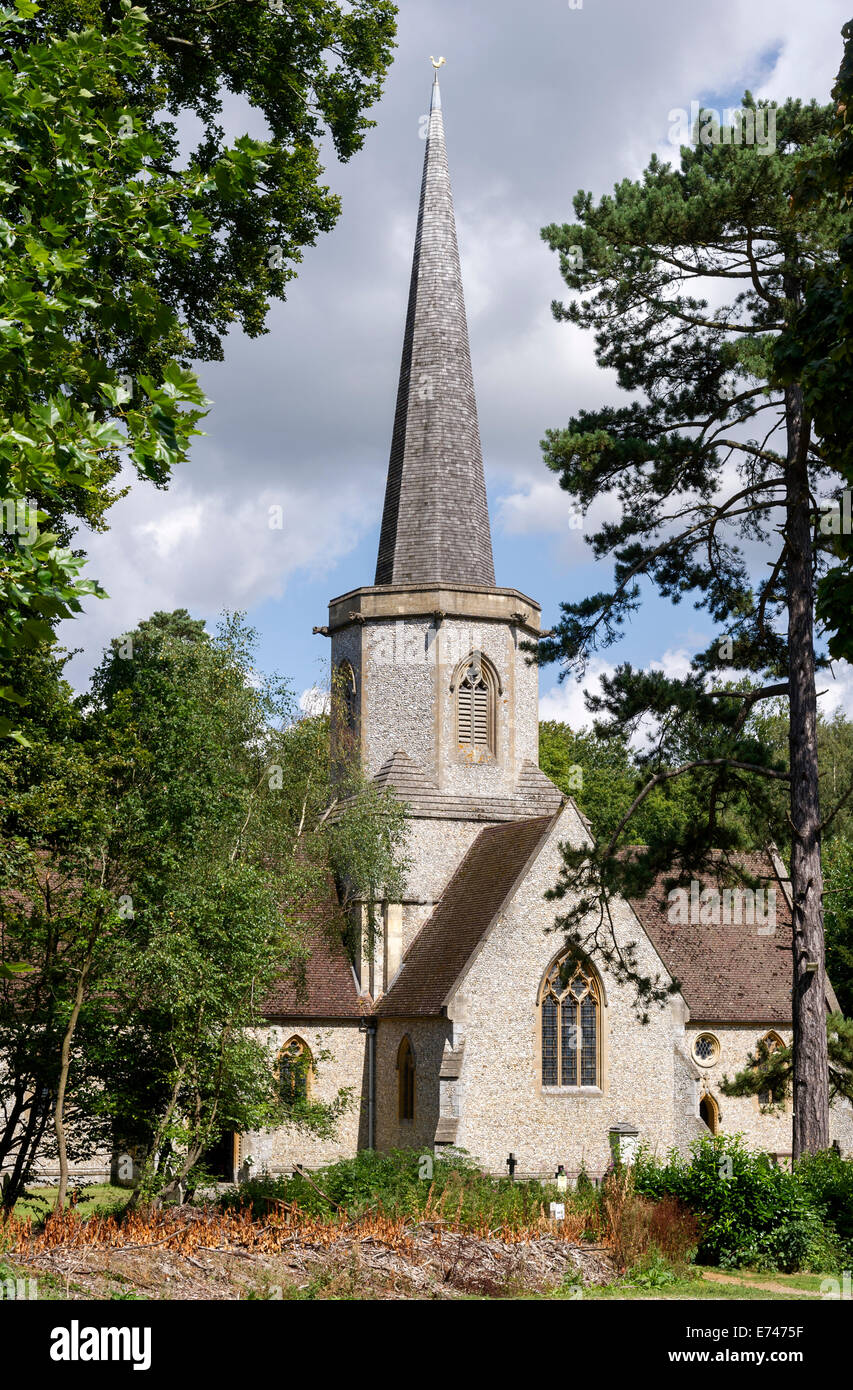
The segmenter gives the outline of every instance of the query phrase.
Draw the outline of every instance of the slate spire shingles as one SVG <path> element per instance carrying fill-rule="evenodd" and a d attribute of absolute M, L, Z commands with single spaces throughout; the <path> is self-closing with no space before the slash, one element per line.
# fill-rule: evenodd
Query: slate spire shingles
<path fill-rule="evenodd" d="M 439 88 L 436 76 L 433 88 L 409 298 L 375 584 L 463 583 L 494 587 L 495 581 L 485 483 Z"/>

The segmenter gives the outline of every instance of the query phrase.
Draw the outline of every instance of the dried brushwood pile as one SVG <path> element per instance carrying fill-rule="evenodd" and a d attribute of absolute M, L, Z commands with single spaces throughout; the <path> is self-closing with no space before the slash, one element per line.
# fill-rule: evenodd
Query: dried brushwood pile
<path fill-rule="evenodd" d="M 463 1294 L 498 1297 L 544 1290 L 575 1279 L 579 1285 L 609 1283 L 617 1272 L 611 1254 L 602 1247 L 576 1244 L 560 1227 L 540 1219 L 527 1230 L 470 1231 L 445 1218 L 391 1218 L 377 1210 L 352 1220 L 344 1210 L 332 1216 L 312 1217 L 292 1205 L 271 1201 L 268 1214 L 260 1220 L 245 1212 L 188 1207 L 81 1218 L 71 1209 L 51 1215 L 39 1228 L 29 1220 L 6 1219 L 1 1232 L 10 1256 L 36 1271 L 45 1270 L 64 1279 L 68 1297 L 104 1297 L 104 1281 L 119 1280 L 145 1297 L 194 1298 L 262 1297 L 453 1298 Z"/>

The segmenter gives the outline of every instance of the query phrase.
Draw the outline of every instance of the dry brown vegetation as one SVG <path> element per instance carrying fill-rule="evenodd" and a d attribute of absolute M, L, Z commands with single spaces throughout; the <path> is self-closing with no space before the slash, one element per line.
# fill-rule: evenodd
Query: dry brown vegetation
<path fill-rule="evenodd" d="M 452 1298 L 464 1295 L 503 1297 L 555 1287 L 567 1280 L 585 1284 L 607 1284 L 617 1272 L 611 1254 L 601 1246 L 575 1244 L 570 1230 L 541 1220 L 528 1230 L 474 1233 L 435 1213 L 423 1219 L 392 1219 L 380 1213 L 351 1221 L 344 1211 L 332 1218 L 311 1216 L 278 1202 L 261 1221 L 245 1213 L 221 1212 L 214 1208 L 179 1208 L 82 1219 L 72 1210 L 50 1215 L 41 1227 L 30 1220 L 7 1219 L 0 1229 L 9 1256 L 33 1274 L 46 1273 L 60 1279 L 60 1296 L 84 1298 L 134 1297 L 208 1299 L 271 1298 Z"/>
<path fill-rule="evenodd" d="M 558 1223 L 547 1218 L 543 1202 L 524 1202 L 523 1209 L 464 1208 L 470 1185 L 463 1180 L 442 1190 L 431 1186 L 422 1209 L 409 1215 L 384 1211 L 380 1202 L 351 1216 L 345 1208 L 309 1213 L 296 1202 L 255 1196 L 250 1206 L 153 1207 L 82 1217 L 73 1207 L 38 1219 L 9 1217 L 0 1223 L 0 1250 L 31 1273 L 43 1272 L 60 1280 L 60 1296 L 87 1298 L 451 1298 L 463 1296 L 507 1297 L 569 1285 L 578 1288 L 607 1283 L 656 1252 L 677 1267 L 685 1265 L 698 1240 L 695 1219 L 672 1197 L 652 1202 L 634 1192 L 631 1170 L 611 1176 L 594 1199 L 565 1203 L 565 1218 Z"/>

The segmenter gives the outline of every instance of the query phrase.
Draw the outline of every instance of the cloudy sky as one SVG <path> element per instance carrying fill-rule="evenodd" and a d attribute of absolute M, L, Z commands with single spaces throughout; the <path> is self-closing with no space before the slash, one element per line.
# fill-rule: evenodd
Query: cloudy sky
<path fill-rule="evenodd" d="M 290 675 L 298 693 L 322 680 L 329 644 L 310 630 L 326 621 L 328 599 L 373 579 L 424 150 L 419 134 L 429 101 L 430 55 L 446 55 L 441 82 L 499 584 L 516 587 L 541 601 L 545 627 L 556 618 L 559 602 L 603 587 L 578 531 L 569 527 L 567 501 L 542 463 L 538 440 L 577 411 L 620 398 L 611 376 L 595 367 L 590 338 L 553 320 L 549 305 L 563 290 L 556 259 L 538 236 L 543 224 L 572 220 L 571 199 L 580 187 L 601 195 L 621 178 L 638 176 L 653 151 L 673 160 L 669 113 L 697 101 L 720 108 L 737 104 L 746 87 L 758 96 L 827 99 L 841 58 L 840 28 L 849 16 L 847 0 L 721 0 L 702 6 L 664 0 L 526 0 L 401 0 L 397 55 L 365 149 L 346 166 L 327 160 L 327 182 L 343 196 L 343 213 L 334 231 L 309 250 L 286 302 L 272 307 L 268 335 L 252 341 L 235 332 L 227 342 L 225 363 L 201 366 L 201 381 L 214 404 L 191 459 L 165 494 L 139 482 L 112 510 L 109 534 L 86 538 L 91 568 L 111 594 L 60 631 L 66 645 L 82 649 L 70 673 L 82 685 L 106 642 L 155 610 L 183 606 L 212 623 L 223 609 L 245 609 L 260 633 L 259 665 Z M 704 614 L 651 599 L 622 642 L 591 667 L 591 678 L 619 660 L 680 670 L 711 634 Z M 541 671 L 542 716 L 584 722 L 582 689 L 550 668 Z M 853 707 L 853 672 L 846 668 L 821 682 L 823 708 Z M 255 114 L 234 104 L 228 110 L 229 134 L 263 133 Z M 269 507 L 283 508 L 283 527 L 269 529 Z"/>

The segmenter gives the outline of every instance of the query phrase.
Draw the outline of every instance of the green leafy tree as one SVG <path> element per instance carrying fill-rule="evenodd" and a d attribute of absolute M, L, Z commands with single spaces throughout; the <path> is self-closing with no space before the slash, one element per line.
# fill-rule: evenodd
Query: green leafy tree
<path fill-rule="evenodd" d="M 387 0 L 362 0 L 354 5 L 226 0 L 202 7 L 61 0 L 41 6 L 18 0 L 0 16 L 0 503 L 0 701 L 0 735 L 17 732 L 15 657 L 24 648 L 50 642 L 56 622 L 79 611 L 83 596 L 103 593 L 96 581 L 82 577 L 83 556 L 69 547 L 79 522 L 103 530 L 122 461 L 159 487 L 167 484 L 173 467 L 184 459 L 206 402 L 189 367 L 191 360 L 222 357 L 221 336 L 238 322 L 250 334 L 262 333 L 270 297 L 283 295 L 303 252 L 339 215 L 339 200 L 321 183 L 320 141 L 328 136 L 342 161 L 358 150 L 371 123 L 363 113 L 378 98 L 393 46 L 395 9 Z M 264 114 L 270 138 L 226 140 L 220 122 L 225 91 L 240 95 Z M 200 143 L 187 159 L 178 136 L 177 117 L 201 123 Z"/>
<path fill-rule="evenodd" d="M 25 970 L 10 970 L 0 982 L 0 1161 L 8 1177 L 2 1197 L 8 1210 L 26 1186 L 38 1153 L 58 1160 L 64 1178 L 70 1157 L 81 1157 L 108 1139 L 108 1131 L 99 1117 L 99 1081 L 90 1061 L 74 1045 L 81 1011 L 114 967 L 122 949 L 121 870 L 107 851 L 114 815 L 108 764 L 101 749 L 85 743 L 82 721 L 68 685 L 61 679 L 62 662 L 38 650 L 19 658 L 19 675 L 28 700 L 23 710 L 23 742 L 0 744 L 0 775 L 4 788 L 0 816 L 0 960 L 25 962 Z"/>
<path fill-rule="evenodd" d="M 627 741 L 618 737 L 603 740 L 593 731 L 574 732 L 565 724 L 548 721 L 539 724 L 539 765 L 564 793 L 571 796 L 589 821 L 594 838 L 611 837 L 634 799 L 639 770 L 635 756 Z M 673 782 L 657 786 L 625 828 L 619 844 L 644 844 L 661 836 L 676 834 L 689 820 L 689 811 L 685 801 L 687 790 L 681 783 Z"/>
<path fill-rule="evenodd" d="M 838 710 L 831 720 L 818 715 L 817 728 L 818 769 L 822 799 L 834 808 L 834 814 L 824 819 L 821 850 L 824 890 L 823 898 L 827 972 L 845 1016 L 853 1017 L 853 723 Z M 786 710 L 774 700 L 753 713 L 750 724 L 761 744 L 772 751 L 780 766 L 788 767 L 788 722 Z M 778 845 L 784 859 L 790 854 L 790 835 L 785 794 L 781 785 L 775 789 L 774 825 Z"/>
<path fill-rule="evenodd" d="M 161 144 L 127 107 L 116 80 L 131 73 L 145 50 L 143 13 L 129 10 L 108 36 L 89 31 L 42 43 L 32 43 L 33 5 L 19 0 L 18 11 L 0 13 L 0 362 L 0 697 L 20 705 L 13 664 L 19 652 L 52 641 L 55 622 L 79 610 L 81 597 L 101 590 L 81 575 L 83 560 L 68 547 L 77 520 L 101 527 L 104 513 L 117 494 L 111 484 L 123 459 L 159 485 L 185 456 L 206 402 L 193 375 L 174 359 L 185 343 L 176 312 L 158 290 L 158 265 L 188 263 L 211 227 L 201 211 L 205 186 L 224 178 L 238 183 L 253 165 L 246 149 L 231 150 L 209 175 L 191 168 L 175 176 L 155 170 Z M 0 734 L 13 731 L 11 710 L 0 717 Z"/>
<path fill-rule="evenodd" d="M 341 162 L 361 150 L 367 132 L 376 123 L 365 114 L 379 100 L 393 53 L 397 10 L 388 0 L 209 0 L 149 0 L 145 7 L 147 44 L 132 69 L 116 73 L 116 86 L 159 144 L 156 170 L 177 179 L 187 165 L 201 176 L 215 174 L 206 191 L 204 212 L 214 232 L 190 263 L 178 258 L 162 265 L 157 287 L 185 325 L 189 354 L 198 360 L 222 356 L 221 337 L 237 323 L 252 337 L 262 332 L 270 298 L 283 298 L 306 247 L 336 224 L 341 200 L 325 184 L 320 150 L 325 142 Z M 91 29 L 107 34 L 127 7 L 123 0 L 46 0 L 34 21 L 44 36 Z M 223 129 L 225 103 L 237 97 L 261 115 L 269 133 L 263 141 L 245 142 L 261 159 L 250 181 L 235 181 L 221 163 L 230 156 Z M 178 125 L 198 132 L 196 145 L 188 152 L 179 137 Z"/>
<path fill-rule="evenodd" d="M 798 381 L 780 380 L 773 357 L 775 339 L 792 321 L 815 274 L 835 261 L 844 221 L 833 203 L 792 207 L 791 192 L 802 157 L 828 148 L 833 109 L 788 101 L 773 110 L 775 142 L 761 146 L 723 137 L 709 113 L 701 113 L 695 143 L 682 149 L 679 169 L 653 159 L 640 182 L 624 181 L 596 204 L 587 192 L 575 196 L 576 225 L 546 227 L 542 236 L 559 255 L 563 279 L 578 298 L 555 306 L 555 316 L 595 332 L 597 359 L 633 397 L 629 405 L 583 413 L 544 438 L 545 461 L 584 512 L 602 495 L 618 502 L 618 515 L 588 538 L 596 557 L 615 556 L 613 588 L 564 606 L 554 634 L 540 645 L 541 657 L 581 669 L 591 651 L 616 641 L 641 599 L 643 579 L 675 603 L 689 594 L 715 625 L 716 635 L 683 679 L 622 665 L 591 704 L 599 736 L 623 738 L 643 728 L 651 731 L 642 758 L 643 781 L 622 825 L 587 858 L 567 851 L 558 894 L 576 899 L 561 921 L 579 949 L 617 951 L 608 901 L 613 891 L 642 892 L 662 870 L 743 880 L 740 852 L 774 836 L 776 784 L 786 784 L 792 835 L 790 873 L 793 886 L 794 1152 L 822 1149 L 829 1140 L 817 717 L 814 599 L 816 576 L 832 556 L 817 527 L 813 499 L 838 478 L 819 449 Z M 622 830 L 655 788 L 678 777 L 687 780 L 697 811 L 677 833 L 659 835 L 643 856 L 617 856 Z M 786 768 L 750 733 L 748 718 L 760 701 L 783 694 L 788 703 L 790 762 Z M 755 584 L 743 552 L 744 541 L 768 547 L 767 575 Z M 744 108 L 754 123 L 771 120 L 769 111 L 746 95 Z M 723 683 L 731 667 L 749 674 L 751 689 Z M 664 998 L 666 987 L 639 981 L 648 998 Z M 748 826 L 731 812 L 748 807 Z M 683 758 L 686 726 L 692 751 Z"/>
<path fill-rule="evenodd" d="M 84 701 L 74 701 L 43 655 L 30 656 L 25 745 L 6 744 L 3 769 L 7 789 L 0 847 L 1 959 L 27 962 L 27 975 L 0 983 L 0 1098 L 6 1111 L 0 1145 L 15 1161 L 15 1186 L 4 1193 L 8 1204 L 20 1193 L 38 1151 L 59 1157 L 59 1205 L 65 1200 L 69 1160 L 110 1145 L 135 1157 L 141 1195 L 169 1194 L 224 1133 L 288 1122 L 329 1133 L 348 1099 L 286 1110 L 271 1059 L 255 1032 L 271 982 L 280 974 L 298 980 L 315 938 L 319 907 L 340 937 L 344 923 L 327 906 L 334 876 L 362 900 L 401 896 L 406 813 L 391 796 L 359 795 L 359 773 L 332 788 L 327 719 L 301 720 L 286 682 L 257 680 L 253 662 L 254 635 L 239 618 L 227 619 L 213 637 L 184 611 L 156 615 L 112 644 Z"/>
<path fill-rule="evenodd" d="M 288 684 L 254 676 L 254 634 L 237 616 L 226 620 L 212 639 L 182 609 L 173 614 L 158 614 L 112 646 L 94 680 L 91 717 L 100 742 L 113 738 L 122 749 L 132 736 L 138 748 L 130 765 L 116 769 L 122 808 L 116 851 L 132 884 L 133 916 L 120 973 L 111 984 L 121 1002 L 119 1022 L 104 1034 L 108 1056 L 121 1046 L 129 1057 L 146 1056 L 144 1071 L 125 1063 L 121 1088 L 105 1076 L 104 1089 L 121 1142 L 132 1142 L 142 1169 L 138 1193 L 167 1195 L 189 1176 L 222 1134 L 288 1122 L 329 1133 L 349 1098 L 343 1093 L 330 1105 L 287 1106 L 276 1081 L 270 1055 L 252 1031 L 263 1019 L 263 1002 L 276 976 L 286 972 L 298 980 L 316 928 L 318 905 L 325 905 L 329 933 L 342 930 L 343 918 L 327 907 L 334 878 L 362 897 L 399 897 L 405 815 L 393 797 L 366 793 L 355 771 L 345 787 L 332 790 L 327 719 L 299 719 Z"/>
<path fill-rule="evenodd" d="M 825 889 L 824 893 L 827 969 L 843 1013 L 848 1019 L 853 1018 L 853 842 L 836 836 L 824 846 L 823 855 Z"/>

